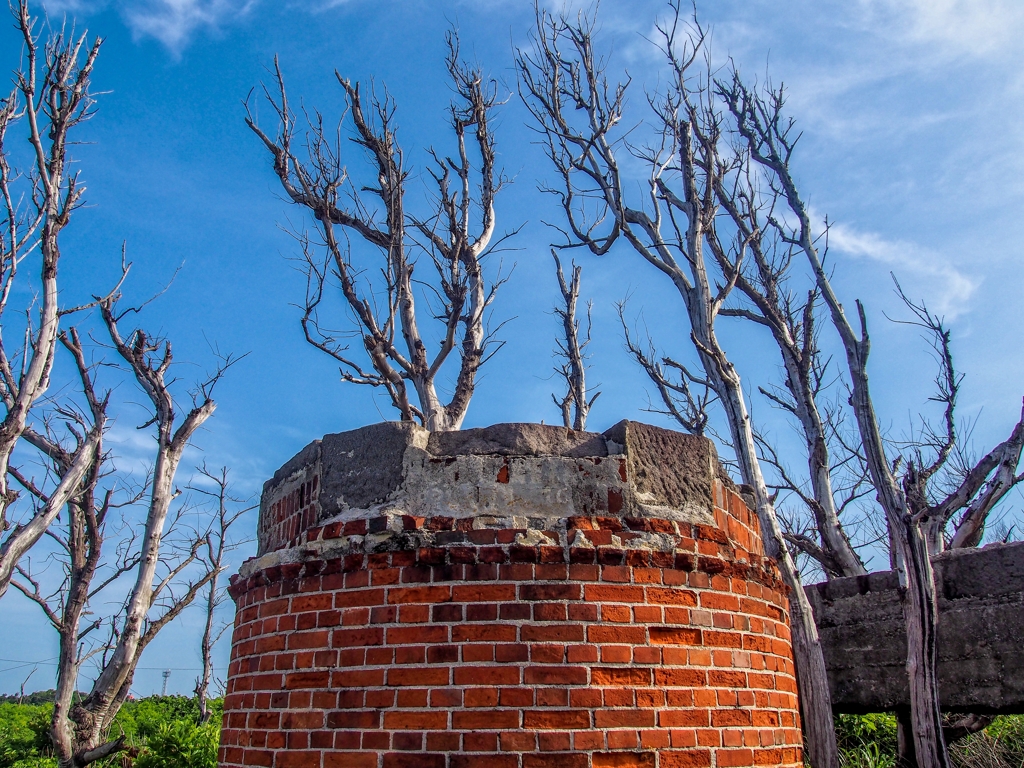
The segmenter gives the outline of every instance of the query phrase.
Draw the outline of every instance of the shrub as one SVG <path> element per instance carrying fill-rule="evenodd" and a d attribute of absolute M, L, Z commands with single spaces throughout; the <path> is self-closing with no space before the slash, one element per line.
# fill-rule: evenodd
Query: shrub
<path fill-rule="evenodd" d="M 209 701 L 212 717 L 206 725 L 197 726 L 198 708 L 195 700 L 182 696 L 166 696 L 126 701 L 117 715 L 109 735 L 112 739 L 124 734 L 127 753 L 117 754 L 95 764 L 95 768 L 120 768 L 124 763 L 123 757 L 137 757 L 134 764 L 143 768 L 216 768 L 216 759 L 223 705 L 221 700 Z M 56 768 L 48 734 L 53 704 L 43 705 L 0 703 L 0 768 Z"/>
<path fill-rule="evenodd" d="M 842 764 L 851 768 L 889 768 L 896 765 L 898 753 L 896 717 L 890 713 L 871 713 L 862 715 L 838 715 L 835 719 L 836 732 Z"/>
<path fill-rule="evenodd" d="M 1024 715 L 1000 716 L 986 730 L 989 735 L 1001 743 L 1014 767 L 1024 766 Z"/>
<path fill-rule="evenodd" d="M 897 762 L 897 729 L 895 716 L 887 713 L 861 715 L 838 715 L 835 721 L 843 768 L 893 768 Z M 1024 768 L 1024 715 L 998 717 L 987 729 L 964 738 L 949 746 L 951 761 L 958 768 Z"/>
<path fill-rule="evenodd" d="M 4 703 L 0 705 L 0 768 L 34 768 L 53 764 L 48 733 L 52 705 L 23 705 Z"/>
<path fill-rule="evenodd" d="M 115 735 L 123 732 L 129 744 L 141 746 L 145 744 L 149 738 L 157 733 L 162 725 L 168 722 L 180 720 L 194 722 L 198 721 L 198 707 L 194 699 L 183 696 L 154 696 L 145 698 L 127 701 L 122 706 L 114 720 L 112 731 Z"/>
<path fill-rule="evenodd" d="M 162 723 L 153 734 L 149 736 L 147 744 L 135 762 L 135 768 L 217 768 L 217 756 L 220 732 L 220 723 L 212 721 L 202 725 L 197 725 L 194 720 L 178 719 Z"/>
<path fill-rule="evenodd" d="M 842 750 L 840 754 L 840 762 L 843 768 L 896 768 L 896 756 L 883 752 L 877 742 L 868 742 L 853 748 Z"/>

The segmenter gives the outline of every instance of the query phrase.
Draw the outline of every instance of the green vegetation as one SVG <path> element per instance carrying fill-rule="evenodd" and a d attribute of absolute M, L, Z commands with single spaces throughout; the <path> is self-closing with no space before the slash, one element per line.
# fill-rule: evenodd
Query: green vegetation
<path fill-rule="evenodd" d="M 45 757 L 49 747 L 49 739 L 47 733 L 52 705 L 40 704 L 28 704 L 0 703 L 0 768 L 42 768 L 51 764 Z"/>
<path fill-rule="evenodd" d="M 999 717 L 985 731 L 975 734 L 951 746 L 950 751 L 952 759 L 957 768 L 1003 768 L 1007 766 L 1014 768 L 1024 768 L 1024 715 Z"/>
<path fill-rule="evenodd" d="M 122 768 L 124 755 L 133 760 L 134 768 L 216 768 L 222 705 L 222 700 L 211 700 L 212 717 L 208 723 L 198 726 L 198 708 L 195 699 L 182 696 L 153 697 L 126 702 L 115 720 L 114 735 L 124 733 L 128 747 L 126 753 L 97 764 L 97 768 Z M 0 768 L 55 768 L 56 762 L 50 755 L 48 733 L 51 704 L 20 704 L 0 702 Z M 896 721 L 894 715 L 883 714 L 841 715 L 836 718 L 837 733 L 844 768 L 896 768 L 897 748 Z M 949 750 L 956 768 L 1024 768 L 1024 715 L 999 717 L 986 729 L 952 745 Z"/>
<path fill-rule="evenodd" d="M 135 768 L 216 768 L 222 704 L 221 700 L 211 700 L 210 705 L 213 713 L 208 724 L 198 725 L 198 706 L 194 699 L 182 696 L 153 697 L 126 702 L 115 719 L 111 736 L 124 734 L 127 746 L 126 756 L 134 759 Z M 30 704 L 0 703 L 0 768 L 55 768 L 56 762 L 51 755 L 48 732 L 52 704 Z M 123 754 L 96 764 L 97 768 L 121 768 Z"/>
<path fill-rule="evenodd" d="M 196 725 L 195 720 L 179 719 L 163 723 L 158 727 L 157 731 L 149 736 L 146 745 L 135 762 L 136 768 L 216 768 L 220 731 L 220 722 L 212 720 L 202 725 Z"/>
<path fill-rule="evenodd" d="M 842 761 L 845 768 L 896 768 L 898 749 L 897 742 L 897 725 L 895 716 L 889 713 L 874 713 L 863 715 L 837 715 L 836 720 L 836 733 Z"/>
<path fill-rule="evenodd" d="M 54 689 L 48 689 L 48 690 L 36 692 L 22 696 L 15 694 L 0 695 L 0 705 L 5 704 L 48 704 L 53 702 L 55 693 Z M 76 700 L 80 699 L 84 694 L 79 692 L 74 695 Z"/>
<path fill-rule="evenodd" d="M 885 713 L 861 715 L 839 715 L 835 720 L 843 768 L 897 768 L 897 729 L 895 716 Z M 957 768 L 1024 768 L 1024 715 L 998 717 L 987 729 L 956 742 L 949 747 L 951 760 Z"/>

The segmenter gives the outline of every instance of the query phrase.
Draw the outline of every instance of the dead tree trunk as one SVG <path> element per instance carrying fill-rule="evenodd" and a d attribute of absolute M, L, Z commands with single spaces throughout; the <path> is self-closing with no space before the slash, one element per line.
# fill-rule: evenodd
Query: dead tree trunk
<path fill-rule="evenodd" d="M 81 485 L 67 503 L 67 537 L 53 536 L 67 557 L 65 583 L 52 595 L 47 595 L 30 573 L 21 567 L 15 586 L 41 607 L 60 638 L 55 698 L 50 733 L 59 768 L 80 768 L 115 754 L 124 747 L 124 737 L 108 738 L 109 727 L 128 694 L 141 654 L 158 632 L 183 611 L 215 575 L 210 569 L 189 580 L 186 575 L 197 561 L 206 537 L 180 534 L 168 545 L 167 536 L 177 529 L 178 517 L 169 515 L 172 500 L 179 494 L 173 484 L 181 456 L 193 434 L 213 413 L 212 389 L 232 361 L 226 358 L 216 372 L 197 387 L 194 405 L 181 420 L 166 376 L 172 361 L 170 343 L 153 339 L 138 329 L 123 337 L 118 325 L 126 313 L 116 310 L 116 295 L 97 300 L 109 340 L 153 405 L 153 418 L 146 426 L 156 425 L 155 463 L 147 486 L 134 497 L 118 499 L 113 488 L 100 487 L 113 470 L 99 442 Z M 89 426 L 79 414 L 84 410 L 71 403 L 58 406 L 48 424 L 63 420 L 75 434 L 94 433 L 101 442 L 110 398 L 95 393 L 95 368 L 89 364 L 75 328 L 60 339 L 73 356 L 80 376 L 80 395 L 93 419 Z M 24 439 L 37 448 L 51 465 L 58 489 L 83 448 L 67 449 L 49 428 L 45 435 L 29 430 Z M 132 509 L 139 503 L 145 510 L 141 536 L 133 525 L 125 526 L 133 538 L 119 543 L 116 555 L 104 548 L 107 524 L 118 509 Z M 94 652 L 102 652 L 100 670 L 85 697 L 76 701 L 81 663 L 90 653 L 90 643 Z M 129 595 L 115 602 L 124 606 L 119 614 L 106 617 L 96 607 L 107 600 L 106 592 L 126 579 L 134 582 Z M 49 494 L 21 475 L 18 481 L 44 504 Z M 93 634 L 109 625 L 109 638 L 94 642 Z M 84 627 L 82 623 L 90 613 L 100 616 Z"/>
<path fill-rule="evenodd" d="M 1024 414 L 1007 440 L 979 462 L 949 496 L 935 504 L 929 501 L 927 482 L 945 463 L 955 442 L 953 413 L 958 379 L 953 370 L 946 331 L 924 306 L 904 300 L 917 316 L 917 322 L 936 334 L 942 364 L 939 399 L 946 403 L 945 430 L 934 443 L 936 459 L 924 468 L 917 457 L 906 462 L 907 471 L 899 478 L 881 435 L 869 385 L 867 367 L 870 344 L 865 311 L 858 301 L 859 333 L 855 331 L 831 286 L 812 234 L 809 216 L 790 172 L 789 160 L 797 139 L 791 135 L 792 121 L 783 118 L 784 92 L 766 87 L 764 95 L 752 93 L 734 72 L 731 82 L 718 84 L 719 91 L 727 103 L 751 158 L 770 175 L 766 183 L 779 192 L 797 223 L 791 230 L 775 221 L 780 236 L 805 256 L 845 351 L 852 392 L 849 400 L 857 421 L 861 447 L 879 503 L 884 511 L 900 568 L 908 646 L 907 662 L 915 759 L 923 768 L 946 768 L 949 763 L 943 739 L 936 665 L 938 612 L 929 548 L 922 525 L 932 518 L 947 522 L 956 510 L 966 509 L 964 525 L 974 510 L 987 512 L 1018 479 L 1013 476 L 1024 444 Z"/>
<path fill-rule="evenodd" d="M 244 542 L 229 540 L 229 530 L 241 516 L 255 507 L 251 505 L 245 506 L 243 500 L 232 497 L 229 490 L 229 470 L 225 467 L 218 472 L 213 472 L 204 464 L 198 471 L 200 476 L 213 485 L 212 489 L 194 485 L 188 486 L 191 491 L 210 498 L 216 505 L 215 519 L 205 536 L 204 544 L 206 569 L 211 574 L 204 603 L 205 622 L 200 645 L 202 668 L 200 677 L 196 681 L 195 692 L 198 704 L 200 724 L 207 722 L 211 714 L 209 707 L 209 692 L 213 677 L 213 649 L 231 623 L 216 627 L 216 610 L 224 601 L 228 594 L 220 589 L 220 577 L 226 567 L 226 556 Z"/>
<path fill-rule="evenodd" d="M 908 639 L 907 669 L 910 681 L 915 750 L 920 765 L 926 768 L 948 768 L 948 758 L 942 741 L 937 680 L 935 672 L 937 609 L 930 562 L 921 532 L 908 507 L 887 459 L 868 385 L 866 365 L 870 345 L 866 329 L 866 318 L 860 305 L 861 337 L 857 337 L 834 293 L 820 261 L 805 208 L 789 172 L 788 160 L 792 146 L 785 132 L 790 124 L 771 119 L 774 113 L 764 114 L 767 109 L 782 109 L 782 96 L 766 103 L 755 96 L 735 77 L 724 93 L 740 132 L 746 140 L 752 158 L 765 167 L 778 179 L 789 206 L 798 218 L 799 228 L 793 237 L 809 261 L 818 287 L 844 344 L 852 388 L 851 403 L 857 422 L 866 459 L 879 500 L 884 510 L 904 568 L 902 581 L 906 591 L 904 605 Z"/>
<path fill-rule="evenodd" d="M 978 545 L 987 514 L 1021 478 L 1015 474 L 1024 446 L 1024 413 L 1007 440 L 995 448 L 962 477 L 950 483 L 956 489 L 941 500 L 933 500 L 928 482 L 945 467 L 957 441 L 955 409 L 960 379 L 953 366 L 949 334 L 938 317 L 931 314 L 923 304 L 910 301 L 897 283 L 897 293 L 915 317 L 908 322 L 928 330 L 940 365 L 935 401 L 944 405 L 943 429 L 926 429 L 925 439 L 913 447 L 910 459 L 892 463 L 880 432 L 868 381 L 867 364 L 870 345 L 864 308 L 858 303 L 860 331 L 856 333 L 832 289 L 815 244 L 807 212 L 790 172 L 789 162 L 796 140 L 791 134 L 793 122 L 783 118 L 784 92 L 766 88 L 763 94 L 750 92 L 734 71 L 732 81 L 716 86 L 732 112 L 745 149 L 769 177 L 763 183 L 783 199 L 798 224 L 790 229 L 774 216 L 769 224 L 781 241 L 805 255 L 844 347 L 852 390 L 850 402 L 858 427 L 861 450 L 877 497 L 884 511 L 895 563 L 904 589 L 904 614 L 907 632 L 907 667 L 912 707 L 900 727 L 912 729 L 904 740 L 903 758 L 931 768 L 949 765 L 945 746 L 936 669 L 938 616 L 930 556 L 945 547 L 945 530 L 956 512 L 963 511 L 952 539 L 953 543 Z M 922 458 L 926 448 L 935 454 L 929 462 Z M 900 464 L 907 467 L 901 477 L 896 470 Z"/>

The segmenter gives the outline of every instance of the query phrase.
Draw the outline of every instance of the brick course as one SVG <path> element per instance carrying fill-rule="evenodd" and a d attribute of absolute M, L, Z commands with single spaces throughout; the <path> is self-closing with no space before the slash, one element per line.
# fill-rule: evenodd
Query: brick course
<path fill-rule="evenodd" d="M 221 765 L 320 768 L 559 768 L 802 765 L 797 700 L 784 587 L 771 560 L 763 556 L 756 519 L 733 487 L 714 482 L 713 526 L 645 517 L 577 516 L 546 522 L 546 528 L 481 527 L 479 519 L 382 514 L 362 519 L 316 525 L 317 480 L 314 475 L 274 504 L 275 517 L 260 525 L 275 549 L 291 548 L 292 559 L 232 580 L 231 593 L 237 605 L 220 756 Z M 388 551 L 375 551 L 386 534 Z"/>

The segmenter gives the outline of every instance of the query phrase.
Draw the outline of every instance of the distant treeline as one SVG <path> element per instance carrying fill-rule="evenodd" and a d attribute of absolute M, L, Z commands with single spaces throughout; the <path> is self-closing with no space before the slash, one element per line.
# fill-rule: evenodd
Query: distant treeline
<path fill-rule="evenodd" d="M 0 704 L 53 704 L 55 693 L 55 689 L 47 689 L 49 690 L 35 692 L 22 696 L 18 694 L 0 694 Z M 85 694 L 82 692 L 77 692 L 75 696 L 76 701 L 81 699 Z"/>

